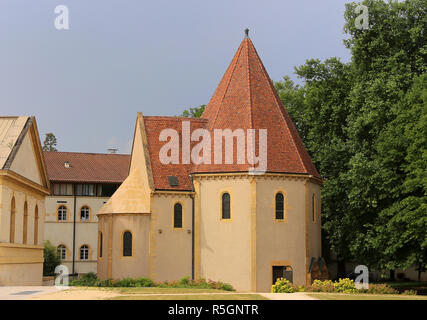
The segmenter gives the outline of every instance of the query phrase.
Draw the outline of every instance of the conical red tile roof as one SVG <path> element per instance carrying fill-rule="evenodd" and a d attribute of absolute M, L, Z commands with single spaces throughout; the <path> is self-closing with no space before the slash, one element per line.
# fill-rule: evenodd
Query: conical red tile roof
<path fill-rule="evenodd" d="M 321 178 L 312 162 L 290 117 L 277 94 L 261 60 L 251 40 L 247 36 L 241 43 L 235 55 L 204 112 L 202 118 L 208 119 L 207 128 L 211 130 L 218 129 L 229 129 L 233 130 L 241 128 L 247 133 L 247 129 L 267 129 L 267 172 L 288 173 L 309 174 Z M 252 166 L 248 164 L 237 164 L 235 151 L 233 164 L 212 164 L 203 164 L 194 167 L 194 172 L 246 172 Z M 255 146 L 258 153 L 258 139 Z"/>

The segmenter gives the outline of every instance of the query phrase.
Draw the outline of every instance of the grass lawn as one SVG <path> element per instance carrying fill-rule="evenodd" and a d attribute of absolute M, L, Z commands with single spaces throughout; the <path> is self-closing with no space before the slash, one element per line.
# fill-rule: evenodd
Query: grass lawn
<path fill-rule="evenodd" d="M 72 287 L 77 290 L 102 291 L 112 293 L 117 293 L 117 296 L 110 297 L 111 300 L 269 300 L 266 298 L 257 294 L 238 293 L 229 291 L 210 289 L 188 288 L 170 288 L 148 287 Z"/>
<path fill-rule="evenodd" d="M 154 294 L 142 295 L 135 294 L 128 296 L 120 296 L 111 299 L 114 300 L 269 300 L 261 295 L 253 294 L 198 294 L 178 294 L 174 295 L 172 294 L 168 295 L 166 294 L 158 295 Z"/>
<path fill-rule="evenodd" d="M 427 293 L 427 282 L 419 282 L 415 281 L 407 282 L 401 282 L 397 281 L 395 282 L 386 282 L 387 286 L 391 287 L 401 292 L 405 290 L 415 290 L 424 295 L 426 295 Z"/>
<path fill-rule="evenodd" d="M 423 296 L 415 295 L 417 296 L 403 295 L 386 295 L 364 294 L 346 294 L 324 293 L 309 293 L 308 296 L 316 298 L 320 300 L 427 300 L 427 296 Z"/>

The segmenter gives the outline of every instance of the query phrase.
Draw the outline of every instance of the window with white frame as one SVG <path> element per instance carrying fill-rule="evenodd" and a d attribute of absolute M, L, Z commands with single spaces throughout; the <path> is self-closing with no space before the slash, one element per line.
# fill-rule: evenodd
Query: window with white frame
<path fill-rule="evenodd" d="M 66 247 L 64 245 L 60 245 L 57 247 L 57 251 L 61 259 L 61 260 L 65 260 L 66 258 Z"/>
<path fill-rule="evenodd" d="M 84 245 L 80 247 L 80 260 L 88 260 L 89 258 L 89 247 L 86 245 Z"/>
<path fill-rule="evenodd" d="M 57 211 L 58 217 L 58 221 L 66 221 L 67 219 L 67 207 L 62 205 L 62 206 L 59 207 Z"/>
<path fill-rule="evenodd" d="M 90 217 L 90 210 L 88 206 L 83 206 L 80 211 L 80 217 L 81 221 L 89 221 Z"/>

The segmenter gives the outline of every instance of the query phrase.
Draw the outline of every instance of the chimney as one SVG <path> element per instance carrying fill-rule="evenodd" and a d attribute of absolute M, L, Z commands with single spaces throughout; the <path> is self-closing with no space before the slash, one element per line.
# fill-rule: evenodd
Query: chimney
<path fill-rule="evenodd" d="M 118 150 L 117 148 L 111 148 L 107 149 L 108 153 L 111 154 L 115 154 L 119 151 Z"/>

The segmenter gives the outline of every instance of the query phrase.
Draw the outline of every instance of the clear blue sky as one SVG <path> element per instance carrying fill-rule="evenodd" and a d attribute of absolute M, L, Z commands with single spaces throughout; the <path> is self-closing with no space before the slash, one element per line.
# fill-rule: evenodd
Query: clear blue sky
<path fill-rule="evenodd" d="M 171 1 L 114 0 L 0 0 L 0 115 L 36 115 L 42 140 L 48 131 L 57 135 L 59 151 L 104 152 L 110 147 L 118 147 L 120 153 L 129 152 L 137 112 L 141 111 L 145 115 L 177 115 L 189 107 L 207 104 L 243 37 L 245 27 L 250 28 L 250 36 L 271 78 L 276 81 L 289 74 L 295 80 L 294 67 L 302 64 L 309 58 L 323 59 L 334 56 L 349 61 L 349 51 L 343 46 L 344 4 L 351 1 L 337 0 L 218 0 L 212 1 L 190 0 Z M 70 16 L 70 30 L 59 31 L 54 28 L 54 8 L 61 4 L 68 5 Z"/>

